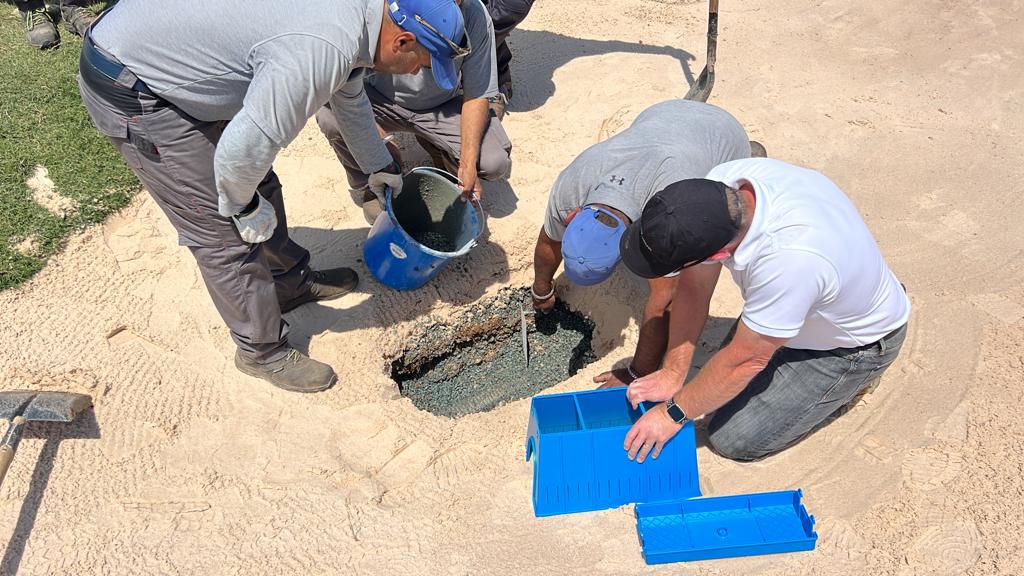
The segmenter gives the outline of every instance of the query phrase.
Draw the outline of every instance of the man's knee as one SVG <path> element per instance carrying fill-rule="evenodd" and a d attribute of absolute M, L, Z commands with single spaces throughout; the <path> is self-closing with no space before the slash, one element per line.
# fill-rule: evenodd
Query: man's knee
<path fill-rule="evenodd" d="M 496 150 L 494 151 L 482 152 L 478 165 L 479 175 L 483 180 L 489 181 L 493 181 L 507 178 L 511 171 L 511 167 L 512 163 L 509 152 L 504 150 Z"/>
<path fill-rule="evenodd" d="M 744 433 L 731 427 L 727 423 L 718 425 L 713 420 L 708 429 L 708 445 L 716 454 L 732 460 L 747 462 L 761 459 L 772 454 L 774 450 L 765 450 L 760 444 L 761 437 L 756 433 Z"/>

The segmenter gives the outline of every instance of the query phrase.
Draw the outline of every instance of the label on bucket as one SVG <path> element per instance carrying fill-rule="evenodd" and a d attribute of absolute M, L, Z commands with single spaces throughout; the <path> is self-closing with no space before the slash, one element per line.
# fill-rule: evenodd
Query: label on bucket
<path fill-rule="evenodd" d="M 396 244 L 392 242 L 389 245 L 389 249 L 393 256 L 399 259 L 403 259 L 407 258 L 407 254 Z"/>

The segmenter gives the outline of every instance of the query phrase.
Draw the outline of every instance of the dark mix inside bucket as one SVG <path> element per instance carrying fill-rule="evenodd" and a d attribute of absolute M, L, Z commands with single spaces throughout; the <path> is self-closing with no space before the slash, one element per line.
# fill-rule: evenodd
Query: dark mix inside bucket
<path fill-rule="evenodd" d="M 418 243 L 437 252 L 456 252 L 475 237 L 474 230 L 466 226 L 466 210 L 473 210 L 472 204 L 459 199 L 460 192 L 454 180 L 449 180 L 447 174 L 438 172 L 430 173 L 411 172 L 406 178 L 403 184 L 403 193 L 393 199 L 392 204 L 395 217 L 402 228 Z"/>

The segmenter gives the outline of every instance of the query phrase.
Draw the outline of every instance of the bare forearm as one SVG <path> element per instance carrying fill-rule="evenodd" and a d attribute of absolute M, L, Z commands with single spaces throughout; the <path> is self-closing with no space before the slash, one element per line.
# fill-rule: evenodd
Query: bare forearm
<path fill-rule="evenodd" d="M 635 373 L 639 376 L 648 374 L 658 369 L 664 356 L 667 347 L 669 324 L 670 320 L 668 311 L 664 311 L 661 315 L 650 317 L 645 317 L 639 331 L 638 341 L 631 365 Z"/>
<path fill-rule="evenodd" d="M 673 301 L 673 312 L 669 319 L 669 332 L 667 350 L 664 360 L 664 368 L 676 372 L 680 379 L 680 386 L 689 370 L 695 349 L 707 319 L 710 305 L 710 297 L 714 287 L 681 285 L 677 289 Z"/>
<path fill-rule="evenodd" d="M 633 370 L 639 377 L 652 373 L 660 367 L 666 351 L 669 336 L 670 320 L 670 309 L 676 289 L 676 278 L 658 278 L 649 280 L 649 295 L 645 306 L 636 349 L 632 363 Z"/>
<path fill-rule="evenodd" d="M 478 164 L 482 138 L 487 125 L 489 111 L 487 99 L 482 98 L 477 98 L 465 101 L 462 106 L 460 163 L 476 168 Z"/>
<path fill-rule="evenodd" d="M 695 378 L 674 395 L 675 401 L 690 418 L 696 418 L 719 408 L 734 398 L 744 389 L 764 366 L 747 358 L 741 358 L 727 347 L 712 357 Z"/>
<path fill-rule="evenodd" d="M 534 256 L 534 288 L 546 293 L 550 289 L 554 274 L 561 262 L 560 242 L 550 239 L 542 228 L 539 233 Z"/>

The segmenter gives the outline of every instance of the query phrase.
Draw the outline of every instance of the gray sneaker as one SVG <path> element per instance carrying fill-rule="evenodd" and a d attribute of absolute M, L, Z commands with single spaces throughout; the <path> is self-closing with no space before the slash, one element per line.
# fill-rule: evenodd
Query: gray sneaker
<path fill-rule="evenodd" d="M 95 13 L 88 9 L 79 6 L 69 5 L 61 5 L 61 15 L 69 31 L 78 36 L 83 37 L 91 24 L 94 22 L 97 17 Z"/>
<path fill-rule="evenodd" d="M 55 0 L 55 4 L 48 1 L 44 2 L 48 15 L 53 22 L 55 23 L 59 21 L 61 17 L 61 8 L 59 0 Z"/>
<path fill-rule="evenodd" d="M 48 49 L 58 46 L 60 42 L 60 37 L 56 27 L 49 15 L 45 6 L 41 4 L 39 7 L 28 10 L 20 11 L 21 18 L 23 27 L 28 44 L 35 48 L 42 49 Z"/>
<path fill-rule="evenodd" d="M 330 366 L 312 359 L 291 347 L 287 355 L 282 359 L 265 364 L 260 364 L 245 359 L 236 351 L 235 365 L 242 373 L 265 380 L 277 387 L 291 392 L 309 393 L 323 391 L 334 385 L 338 378 Z"/>

